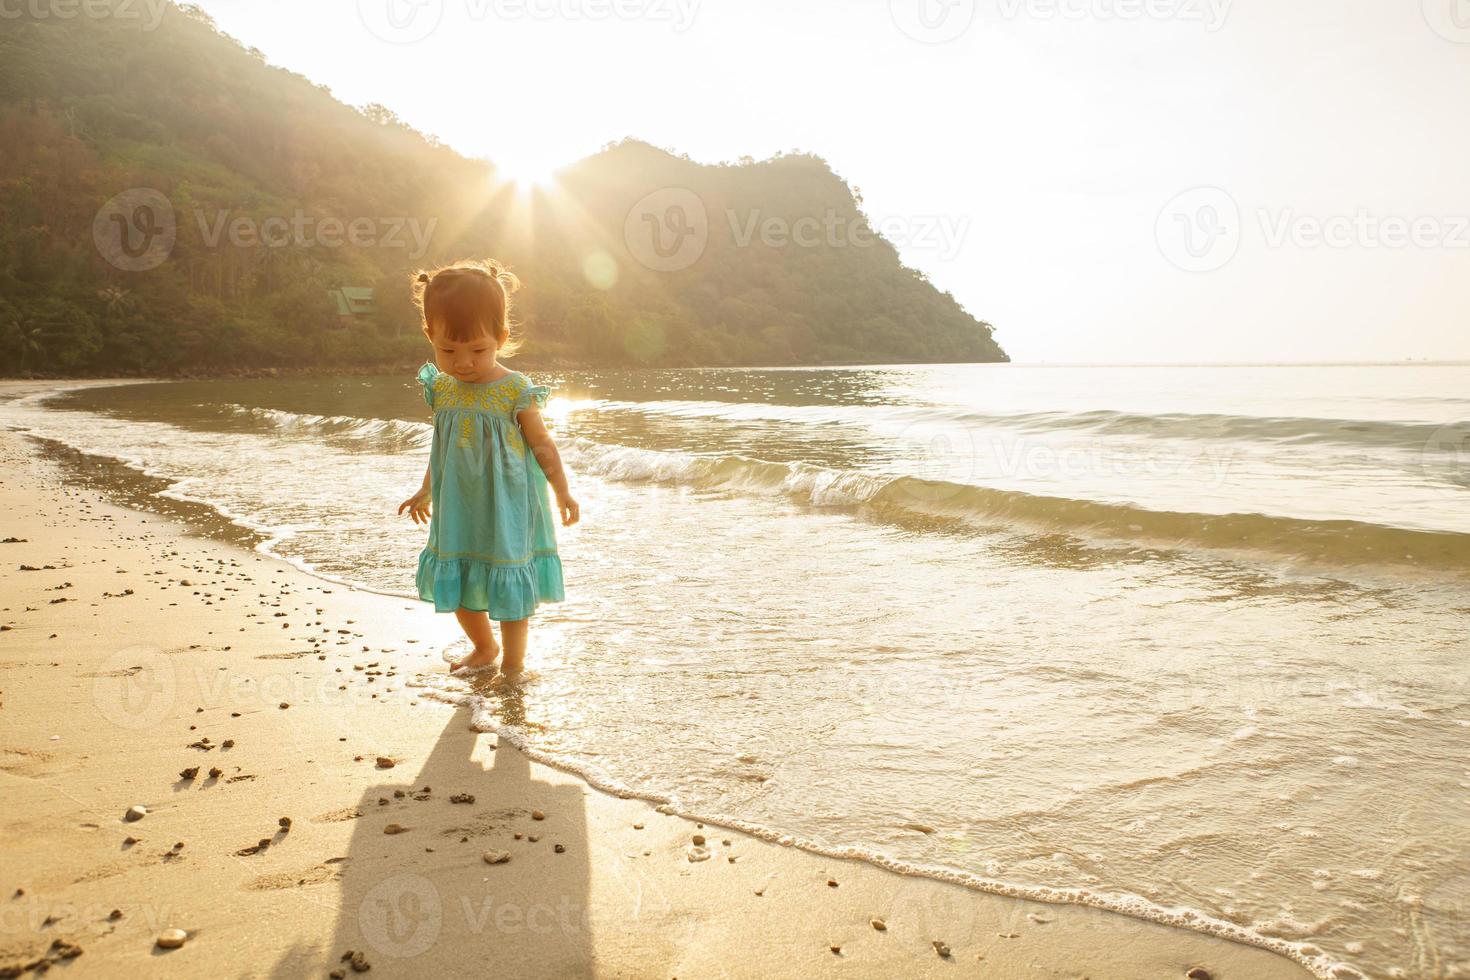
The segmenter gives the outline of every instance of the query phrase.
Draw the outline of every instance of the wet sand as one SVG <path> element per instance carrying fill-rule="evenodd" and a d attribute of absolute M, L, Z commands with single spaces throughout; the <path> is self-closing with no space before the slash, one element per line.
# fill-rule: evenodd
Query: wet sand
<path fill-rule="evenodd" d="M 772 976 L 1170 978 L 1198 969 L 1219 980 L 1307 977 L 1305 969 L 1273 953 L 1097 910 L 1009 899 L 802 851 L 660 813 L 645 801 L 613 797 L 469 728 L 469 712 L 425 698 L 407 683 L 419 672 L 444 670 L 438 651 L 459 635 L 453 620 L 418 604 L 334 586 L 229 542 L 200 538 L 172 518 L 126 509 L 73 480 L 32 439 L 0 430 L 0 539 L 0 578 L 0 777 L 6 818 L 0 852 L 0 977 L 56 962 L 76 976 L 353 976 L 353 955 L 377 977 L 471 970 L 513 977 L 768 977 Z M 180 949 L 160 949 L 156 940 L 170 928 L 187 934 Z M 11 381 L 5 394 L 34 389 Z"/>

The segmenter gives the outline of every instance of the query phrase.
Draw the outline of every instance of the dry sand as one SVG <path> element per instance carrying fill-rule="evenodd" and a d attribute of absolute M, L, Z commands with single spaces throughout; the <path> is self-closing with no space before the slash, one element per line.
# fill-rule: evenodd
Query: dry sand
<path fill-rule="evenodd" d="M 170 519 L 123 508 L 73 481 L 28 437 L 0 430 L 0 537 L 23 538 L 0 549 L 0 782 L 5 816 L 0 844 L 0 977 L 54 962 L 68 976 L 355 976 L 347 952 L 362 952 L 373 976 L 425 976 L 462 972 L 507 977 L 937 977 L 1180 978 L 1197 966 L 1219 980 L 1270 980 L 1308 976 L 1299 966 L 1266 951 L 1095 910 L 1014 900 L 814 854 L 660 813 L 643 801 L 613 797 L 469 728 L 467 711 L 424 699 L 404 682 L 417 672 L 444 669 L 437 651 L 458 635 L 454 621 L 418 604 L 338 587 L 231 544 L 197 537 Z M 164 951 L 154 941 L 168 928 L 187 932 L 183 947 Z M 688 860 L 695 834 L 706 836 L 709 860 Z M 134 804 L 149 812 L 134 823 L 124 817 Z M 486 852 L 509 853 L 506 863 L 487 864 Z"/>

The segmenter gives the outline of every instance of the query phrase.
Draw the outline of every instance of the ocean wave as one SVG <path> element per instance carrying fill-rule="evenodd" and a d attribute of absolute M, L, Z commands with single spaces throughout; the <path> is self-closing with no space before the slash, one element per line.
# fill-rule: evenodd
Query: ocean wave
<path fill-rule="evenodd" d="M 227 403 L 223 408 L 231 414 L 256 421 L 268 427 L 288 433 L 292 432 L 342 438 L 367 443 L 385 452 L 423 450 L 431 448 L 433 429 L 428 423 L 403 420 L 331 415 L 327 416 Z"/>
<path fill-rule="evenodd" d="M 944 406 L 902 406 L 780 405 L 740 402 L 668 400 L 639 402 L 617 401 L 586 402 L 586 407 L 674 417 L 853 425 L 869 428 L 899 426 L 962 426 L 981 430 L 997 428 L 1036 433 L 1054 432 L 1088 436 L 1129 436 L 1192 441 L 1221 441 L 1299 446 L 1322 445 L 1418 451 L 1470 446 L 1470 418 L 1444 423 L 1409 421 L 1187 413 L 1146 414 L 1103 410 L 1079 412 L 985 413 Z"/>
<path fill-rule="evenodd" d="M 778 463 L 737 455 L 700 455 L 605 444 L 576 437 L 566 447 L 567 458 L 577 467 L 610 479 L 785 495 L 817 507 L 860 507 L 879 515 L 916 515 L 956 519 L 982 526 L 1106 536 L 1154 546 L 1175 545 L 1272 553 L 1314 561 L 1409 565 L 1470 570 L 1470 534 L 1382 525 L 1351 520 L 1312 520 L 1254 513 L 1215 514 L 1152 510 L 1129 504 L 1050 496 L 910 476 L 841 470 L 800 462 Z"/>
<path fill-rule="evenodd" d="M 881 518 L 928 517 L 966 522 L 983 528 L 1097 536 L 1153 547 L 1177 547 L 1251 551 L 1319 562 L 1409 565 L 1437 569 L 1470 570 L 1470 534 L 1342 519 L 1319 520 L 1254 513 L 1207 513 L 1150 509 L 1132 504 L 1043 495 L 909 475 L 848 470 L 801 462 L 776 462 L 735 454 L 713 455 L 645 449 L 575 437 L 565 442 L 563 452 L 572 466 L 609 479 L 788 496 L 815 507 L 859 507 Z M 382 452 L 424 451 L 432 444 L 432 426 L 416 421 L 305 414 L 267 408 L 230 405 L 225 409 L 280 431 L 353 441 Z M 735 406 L 765 411 L 774 406 Z M 1442 438 L 1448 427 L 1430 429 Z"/>

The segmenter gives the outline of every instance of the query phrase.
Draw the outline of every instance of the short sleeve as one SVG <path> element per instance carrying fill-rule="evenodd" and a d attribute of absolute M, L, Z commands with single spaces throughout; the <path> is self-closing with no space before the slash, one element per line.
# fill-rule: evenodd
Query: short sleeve
<path fill-rule="evenodd" d="M 513 415 L 517 415 L 522 411 L 533 408 L 539 409 L 545 407 L 551 391 L 550 386 L 533 384 L 527 379 L 526 385 L 521 389 L 513 409 Z"/>
<path fill-rule="evenodd" d="M 420 369 L 417 375 L 417 380 L 422 384 L 424 400 L 428 406 L 433 407 L 433 394 L 435 381 L 440 372 L 432 362 L 426 362 Z"/>

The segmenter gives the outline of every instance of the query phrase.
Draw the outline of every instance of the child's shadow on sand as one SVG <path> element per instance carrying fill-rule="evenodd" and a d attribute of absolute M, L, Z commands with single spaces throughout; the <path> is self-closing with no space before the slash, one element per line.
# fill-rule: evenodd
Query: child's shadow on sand
<path fill-rule="evenodd" d="M 472 974 L 523 977 L 579 977 L 593 974 L 589 909 L 589 858 L 582 791 L 577 785 L 553 785 L 533 780 L 529 760 L 506 741 L 492 751 L 493 737 L 468 730 L 469 711 L 456 711 L 421 769 L 409 778 L 403 764 L 391 771 L 402 778 L 370 788 L 362 797 L 347 857 L 327 866 L 340 870 L 340 904 L 326 968 L 357 976 L 343 954 L 350 950 L 364 953 L 374 977 Z M 321 949 L 295 949 L 276 964 L 275 976 L 321 975 Z M 512 724 L 524 718 L 517 693 L 504 700 L 501 714 Z M 489 864 L 483 856 L 489 851 L 510 853 L 508 863 Z M 450 803 L 455 794 L 473 794 L 475 803 Z M 396 823 L 407 830 L 391 835 L 383 829 Z M 544 811 L 545 820 L 533 820 L 532 809 Z"/>

